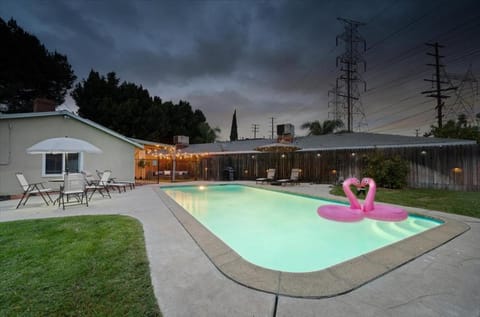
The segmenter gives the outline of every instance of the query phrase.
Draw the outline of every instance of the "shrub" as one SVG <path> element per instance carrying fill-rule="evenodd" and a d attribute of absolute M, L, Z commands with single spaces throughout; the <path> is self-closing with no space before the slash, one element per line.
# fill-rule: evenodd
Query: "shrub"
<path fill-rule="evenodd" d="M 396 189 L 405 187 L 407 183 L 406 179 L 409 171 L 408 166 L 408 162 L 398 156 L 387 158 L 378 153 L 365 158 L 365 165 L 364 176 L 373 178 L 379 187 L 392 188 Z"/>

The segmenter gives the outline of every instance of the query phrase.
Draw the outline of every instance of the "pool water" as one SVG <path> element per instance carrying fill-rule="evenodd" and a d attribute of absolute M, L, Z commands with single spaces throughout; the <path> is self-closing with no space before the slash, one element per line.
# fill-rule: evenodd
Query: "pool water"
<path fill-rule="evenodd" d="M 328 220 L 317 215 L 317 208 L 324 204 L 340 204 L 334 202 L 293 194 L 267 190 L 240 185 L 215 185 L 211 186 L 179 186 L 162 188 L 165 192 L 194 217 L 247 261 L 265 268 L 287 272 L 308 272 L 321 270 L 401 240 L 441 224 L 441 222 L 432 219 L 411 215 L 405 220 L 400 222 L 386 222 L 367 219 L 353 223 L 345 223 Z"/>

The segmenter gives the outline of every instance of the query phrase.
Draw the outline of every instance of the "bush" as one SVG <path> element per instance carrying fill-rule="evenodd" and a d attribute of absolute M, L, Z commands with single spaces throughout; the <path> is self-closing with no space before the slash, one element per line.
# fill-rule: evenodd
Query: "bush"
<path fill-rule="evenodd" d="M 375 154 L 366 158 L 364 176 L 367 177 L 373 178 L 379 187 L 391 188 L 396 189 L 405 187 L 407 183 L 406 179 L 409 172 L 408 166 L 408 162 L 397 156 L 390 158 L 386 158 L 381 154 Z"/>

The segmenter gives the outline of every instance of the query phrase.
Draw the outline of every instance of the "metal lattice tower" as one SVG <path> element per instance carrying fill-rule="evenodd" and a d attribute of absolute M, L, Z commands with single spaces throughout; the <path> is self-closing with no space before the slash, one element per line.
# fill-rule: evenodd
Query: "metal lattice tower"
<path fill-rule="evenodd" d="M 344 42 L 345 48 L 345 52 L 337 57 L 336 63 L 340 73 L 336 80 L 336 86 L 335 88 L 337 97 L 343 98 L 343 107 L 342 111 L 336 110 L 334 117 L 341 118 L 344 123 L 346 121 L 347 131 L 352 132 L 355 124 L 357 130 L 361 130 L 363 126 L 366 126 L 366 119 L 360 97 L 359 83 L 363 83 L 365 92 L 367 83 L 362 79 L 361 72 L 366 72 L 366 63 L 363 57 L 362 53 L 366 51 L 366 43 L 357 28 L 366 24 L 359 22 L 343 18 L 338 18 L 338 20 L 344 23 L 344 32 L 336 38 L 336 43 L 338 47 L 339 39 Z M 362 43 L 363 48 L 360 52 L 359 47 Z M 363 64 L 362 70 L 358 67 Z"/>
<path fill-rule="evenodd" d="M 456 120 L 460 114 L 465 114 L 468 123 L 473 124 L 476 122 L 476 114 L 480 112 L 480 109 L 478 104 L 479 90 L 478 80 L 475 76 L 470 66 L 466 73 L 464 75 L 454 74 L 447 74 L 444 69 L 442 75 L 444 81 L 449 83 L 449 87 L 457 87 L 449 103 L 445 107 L 445 115 L 446 119 Z"/>
<path fill-rule="evenodd" d="M 329 97 L 328 106 L 329 110 L 328 114 L 328 118 L 332 120 L 341 120 L 341 121 L 345 122 L 344 117 L 345 119 L 345 98 L 340 96 L 339 95 L 339 91 L 336 86 L 333 85 L 331 89 L 328 92 L 328 99 Z"/>

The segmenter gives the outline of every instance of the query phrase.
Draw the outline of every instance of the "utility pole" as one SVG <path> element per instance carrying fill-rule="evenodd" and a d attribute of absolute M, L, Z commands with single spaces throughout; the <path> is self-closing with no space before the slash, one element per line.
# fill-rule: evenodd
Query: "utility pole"
<path fill-rule="evenodd" d="M 252 124 L 252 131 L 254 134 L 254 139 L 256 139 L 256 135 L 259 130 L 259 126 L 261 125 L 257 124 Z"/>
<path fill-rule="evenodd" d="M 445 66 L 440 63 L 440 58 L 445 57 L 440 55 L 439 54 L 439 48 L 443 48 L 445 46 L 440 45 L 436 42 L 437 43 L 426 43 L 426 45 L 434 48 L 434 53 L 427 53 L 427 55 L 435 57 L 435 64 L 427 64 L 427 66 L 435 67 L 435 73 L 432 79 L 424 79 L 425 81 L 432 82 L 432 86 L 435 85 L 435 89 L 421 92 L 424 94 L 430 94 L 426 96 L 437 99 L 437 104 L 435 108 L 437 111 L 437 116 L 438 128 L 442 128 L 443 124 L 442 120 L 443 118 L 443 111 L 444 103 L 442 100 L 451 97 L 446 95 L 442 95 L 442 91 L 443 92 L 456 89 L 456 87 L 442 88 L 442 84 L 448 84 L 450 83 L 441 80 L 440 75 L 440 70 Z"/>
<path fill-rule="evenodd" d="M 344 23 L 345 31 L 335 39 L 337 47 L 339 38 L 345 43 L 345 52 L 341 55 L 337 57 L 336 63 L 338 68 L 340 61 L 341 65 L 340 71 L 343 73 L 336 79 L 336 89 L 337 96 L 343 97 L 346 102 L 346 114 L 347 132 L 353 132 L 354 117 L 361 117 L 357 122 L 359 128 L 365 121 L 365 115 L 360 100 L 360 94 L 358 88 L 358 83 L 361 82 L 364 84 L 364 89 L 366 92 L 366 84 L 361 77 L 358 66 L 363 63 L 363 72 L 366 71 L 366 63 L 358 47 L 360 43 L 363 43 L 363 52 L 366 52 L 366 42 L 360 34 L 358 30 L 358 26 L 363 26 L 366 24 L 352 20 L 343 18 L 336 18 L 340 21 Z M 345 117 L 345 112 L 343 116 Z"/>
<path fill-rule="evenodd" d="M 274 139 L 274 122 L 275 118 L 274 117 L 270 117 L 271 121 L 271 139 Z"/>

